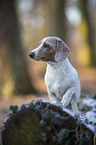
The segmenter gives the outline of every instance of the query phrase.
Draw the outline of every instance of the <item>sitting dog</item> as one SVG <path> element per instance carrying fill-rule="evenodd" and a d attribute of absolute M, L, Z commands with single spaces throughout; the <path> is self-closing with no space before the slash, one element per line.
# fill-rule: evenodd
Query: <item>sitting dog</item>
<path fill-rule="evenodd" d="M 68 47 L 60 38 L 56 37 L 45 37 L 45 38 L 41 40 L 38 44 L 38 48 L 35 49 L 31 51 L 31 52 L 29 55 L 31 58 L 37 61 L 43 61 L 47 63 L 47 67 L 45 77 L 45 83 L 47 87 L 47 90 L 50 100 L 57 103 L 61 103 L 64 107 L 68 106 L 71 100 L 72 109 L 74 113 L 78 113 L 77 102 L 80 96 L 80 83 L 77 71 L 75 69 L 70 63 L 68 59 L 69 54 L 70 56 L 70 51 Z"/>

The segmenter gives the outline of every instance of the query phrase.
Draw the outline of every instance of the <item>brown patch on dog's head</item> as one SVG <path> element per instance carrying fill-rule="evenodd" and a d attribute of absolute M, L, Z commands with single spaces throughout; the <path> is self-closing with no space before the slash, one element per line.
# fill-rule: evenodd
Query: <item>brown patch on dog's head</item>
<path fill-rule="evenodd" d="M 51 45 L 46 42 L 44 42 L 43 45 L 43 50 L 42 55 L 44 55 L 43 60 L 44 61 L 50 61 L 55 62 L 55 51 Z M 41 59 L 42 59 L 42 58 L 41 57 Z"/>
<path fill-rule="evenodd" d="M 32 59 L 39 61 L 39 60 L 44 61 L 48 62 L 47 61 L 57 62 L 62 61 L 68 57 L 70 53 L 70 51 L 68 47 L 60 38 L 56 37 L 47 37 L 43 39 L 38 43 L 38 48 L 34 49 L 29 55 Z"/>

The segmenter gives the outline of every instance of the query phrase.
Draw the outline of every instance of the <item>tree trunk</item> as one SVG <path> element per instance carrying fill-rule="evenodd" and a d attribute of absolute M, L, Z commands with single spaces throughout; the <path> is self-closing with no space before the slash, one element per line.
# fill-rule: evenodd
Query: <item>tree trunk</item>
<path fill-rule="evenodd" d="M 81 8 L 83 15 L 83 16 L 85 19 L 87 23 L 88 29 L 88 42 L 90 46 L 91 50 L 90 49 L 91 55 L 91 65 L 96 66 L 96 26 L 95 28 L 96 22 L 96 13 L 95 6 L 94 5 L 89 2 L 91 1 L 84 0 L 86 1 L 82 0 L 81 3 Z"/>
<path fill-rule="evenodd" d="M 50 29 L 50 34 L 56 36 L 61 37 L 59 38 L 64 39 L 66 27 L 66 24 L 64 12 L 64 6 L 65 0 L 53 0 L 49 1 L 49 3 L 50 17 L 49 15 L 50 27 L 49 25 Z"/>
<path fill-rule="evenodd" d="M 27 69 L 24 54 L 20 36 L 18 23 L 16 11 L 15 6 L 15 0 L 0 0 L 0 95 L 11 95 L 15 92 L 16 93 L 29 93 L 35 90 L 32 87 L 28 76 Z"/>

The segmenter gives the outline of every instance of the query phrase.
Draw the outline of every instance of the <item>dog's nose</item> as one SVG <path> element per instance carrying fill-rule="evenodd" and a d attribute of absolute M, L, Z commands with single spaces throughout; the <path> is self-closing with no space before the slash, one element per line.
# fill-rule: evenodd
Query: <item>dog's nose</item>
<path fill-rule="evenodd" d="M 29 53 L 30 58 L 34 58 L 35 53 L 34 52 L 30 52 L 32 53 Z"/>

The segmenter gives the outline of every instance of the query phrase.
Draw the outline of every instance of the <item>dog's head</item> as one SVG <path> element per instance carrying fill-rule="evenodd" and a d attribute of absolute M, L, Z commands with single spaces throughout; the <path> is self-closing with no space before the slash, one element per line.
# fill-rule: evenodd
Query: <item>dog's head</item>
<path fill-rule="evenodd" d="M 32 59 L 39 61 L 44 61 L 49 62 L 47 61 L 58 62 L 63 61 L 65 59 L 70 55 L 70 50 L 66 44 L 61 39 L 57 37 L 45 37 L 45 38 L 41 40 L 38 44 L 38 47 L 30 52 L 29 55 Z"/>

